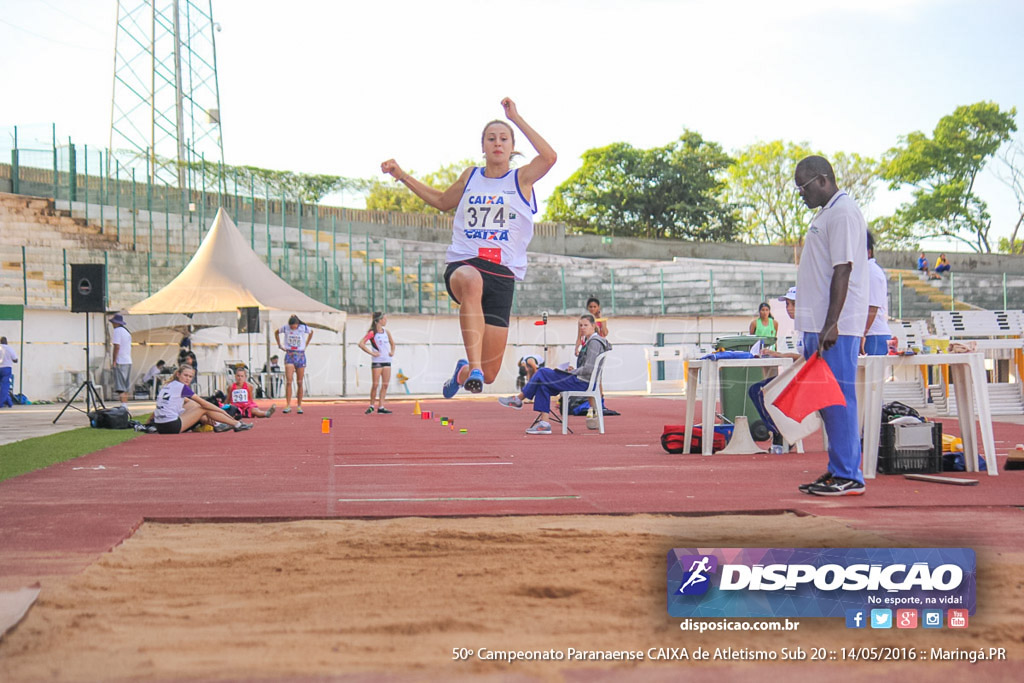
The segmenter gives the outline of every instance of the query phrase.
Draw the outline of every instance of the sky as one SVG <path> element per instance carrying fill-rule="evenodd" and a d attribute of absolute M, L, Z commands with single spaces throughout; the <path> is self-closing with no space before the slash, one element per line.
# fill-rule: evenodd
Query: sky
<path fill-rule="evenodd" d="M 537 187 L 541 200 L 578 168 L 583 151 L 623 140 L 639 148 L 666 145 L 688 128 L 732 151 L 760 140 L 803 141 L 824 152 L 849 151 L 877 158 L 913 130 L 930 134 L 939 119 L 961 105 L 987 100 L 1018 109 L 1018 124 L 1024 129 L 1024 0 L 603 0 L 433 1 L 213 0 L 222 123 L 226 162 L 351 177 L 374 177 L 381 161 L 393 157 L 407 170 L 424 173 L 480 153 L 480 135 L 485 122 L 502 117 L 501 98 L 513 97 L 522 115 L 559 153 L 559 162 Z M 55 122 L 59 138 L 105 148 L 109 137 L 117 0 L 0 0 L 0 68 L 5 88 L 0 100 L 0 134 L 18 125 L 20 139 Z M 993 213 L 993 234 L 1007 236 L 1019 214 L 1013 194 L 987 172 L 978 189 Z M 881 190 L 867 217 L 889 214 L 903 197 Z M 526 140 L 516 137 L 520 150 L 530 154 Z M 356 197 L 344 196 L 345 205 L 358 206 Z"/>

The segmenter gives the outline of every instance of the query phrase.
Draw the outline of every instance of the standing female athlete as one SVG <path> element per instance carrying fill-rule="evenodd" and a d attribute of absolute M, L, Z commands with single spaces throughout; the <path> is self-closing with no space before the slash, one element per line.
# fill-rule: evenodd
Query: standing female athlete
<path fill-rule="evenodd" d="M 376 409 L 378 414 L 392 414 L 390 410 L 383 406 L 390 380 L 392 359 L 396 346 L 390 331 L 386 329 L 387 317 L 384 312 L 373 312 L 371 326 L 367 333 L 358 344 L 359 348 L 373 358 L 371 365 L 372 381 L 370 393 L 370 404 L 364 414 L 370 414 L 374 413 L 374 402 L 376 396 Z"/>
<path fill-rule="evenodd" d="M 275 338 L 280 349 L 286 352 L 285 361 L 286 406 L 282 413 L 291 413 L 292 383 L 292 377 L 296 377 L 297 393 L 297 414 L 303 414 L 302 404 L 304 391 L 304 376 L 307 363 L 305 351 L 313 335 L 313 331 L 299 319 L 297 315 L 291 315 L 286 325 L 275 331 Z M 285 341 L 282 344 L 282 335 Z"/>
<path fill-rule="evenodd" d="M 526 136 L 539 155 L 521 168 L 511 171 L 510 160 L 514 153 L 514 129 L 506 121 L 496 120 L 486 124 L 482 137 L 485 166 L 467 168 L 452 186 L 442 191 L 414 179 L 391 158 L 381 164 L 382 171 L 393 176 L 429 205 L 442 211 L 455 210 L 452 245 L 447 250 L 445 280 L 448 293 L 460 307 L 460 325 L 467 358 L 458 361 L 453 375 L 443 386 L 443 396 L 451 399 L 462 385 L 471 393 L 481 393 L 484 384 L 492 383 L 499 372 L 507 342 L 508 330 L 515 280 L 524 280 L 527 263 L 526 249 L 533 235 L 533 215 L 538 211 L 533 185 L 548 172 L 558 158 L 555 151 L 520 115 L 513 100 L 506 98 L 501 101 L 506 117 Z"/>

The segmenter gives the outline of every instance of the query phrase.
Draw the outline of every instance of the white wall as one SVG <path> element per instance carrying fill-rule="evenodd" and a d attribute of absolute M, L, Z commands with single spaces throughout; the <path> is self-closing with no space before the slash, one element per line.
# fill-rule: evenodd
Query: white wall
<path fill-rule="evenodd" d="M 646 389 L 647 369 L 644 348 L 655 345 L 658 333 L 667 333 L 666 344 L 709 342 L 719 336 L 745 333 L 750 318 L 612 317 L 608 322 L 613 350 L 603 382 L 606 391 L 640 391 Z M 59 311 L 26 310 L 24 351 L 15 381 L 23 371 L 23 391 L 31 400 L 69 397 L 76 387 L 69 372 L 84 369 L 85 315 Z M 395 377 L 400 369 L 409 378 L 408 385 L 413 395 L 436 394 L 464 353 L 457 316 L 423 316 L 390 314 L 389 327 L 397 345 L 389 394 L 396 397 L 406 394 Z M 370 384 L 370 358 L 356 346 L 369 327 L 370 316 L 351 315 L 345 331 L 338 333 L 317 329 L 307 354 L 311 395 L 329 397 L 368 395 Z M 550 316 L 548 326 L 535 326 L 536 317 L 512 318 L 502 372 L 495 383 L 485 388 L 486 393 L 500 395 L 514 392 L 518 358 L 528 353 L 543 353 L 546 329 L 549 367 L 571 361 L 577 326 L 576 316 Z M 226 361 L 249 360 L 245 337 L 229 327 L 203 329 L 192 334 L 193 346 L 201 372 L 218 372 L 221 387 L 227 379 Z M 177 356 L 177 340 L 140 344 L 138 337 L 133 345 L 133 382 L 160 358 L 173 365 Z M 109 325 L 102 314 L 90 314 L 91 366 L 109 368 Z M 252 367 L 260 369 L 269 354 L 280 353 L 273 343 L 273 334 L 252 335 Z M 1 322 L 0 331 L 17 351 L 21 340 L 18 323 Z"/>

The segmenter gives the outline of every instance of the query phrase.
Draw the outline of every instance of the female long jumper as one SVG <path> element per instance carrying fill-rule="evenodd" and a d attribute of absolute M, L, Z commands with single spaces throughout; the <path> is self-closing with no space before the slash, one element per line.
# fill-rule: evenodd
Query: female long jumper
<path fill-rule="evenodd" d="M 429 205 L 442 211 L 455 210 L 452 245 L 447 250 L 445 280 L 449 294 L 460 307 L 460 325 L 467 358 L 459 361 L 452 376 L 443 387 L 444 397 L 452 398 L 461 386 L 471 393 L 481 393 L 484 384 L 493 383 L 500 369 L 506 345 L 515 280 L 524 280 L 527 265 L 526 250 L 533 233 L 533 217 L 537 209 L 533 185 L 548 172 L 557 160 L 556 152 L 520 115 L 514 102 L 507 97 L 501 101 L 505 115 L 526 137 L 538 153 L 529 163 L 516 170 L 510 170 L 510 160 L 515 152 L 514 129 L 507 123 L 498 119 L 487 124 L 482 134 L 482 149 L 486 162 L 485 168 L 467 168 L 452 186 L 442 191 L 414 179 L 391 158 L 381 164 L 382 171 L 393 176 Z"/>

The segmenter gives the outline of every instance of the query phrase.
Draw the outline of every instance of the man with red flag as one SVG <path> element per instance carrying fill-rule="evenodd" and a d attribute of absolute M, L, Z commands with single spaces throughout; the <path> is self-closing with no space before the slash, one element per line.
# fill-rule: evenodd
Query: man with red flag
<path fill-rule="evenodd" d="M 799 486 L 802 492 L 824 496 L 862 495 L 865 489 L 861 460 L 856 393 L 857 358 L 868 312 L 867 225 L 857 204 L 847 193 L 839 190 L 832 165 L 822 156 L 809 156 L 798 163 L 795 173 L 796 189 L 810 209 L 818 209 L 807 231 L 798 269 L 795 328 L 803 333 L 805 359 L 820 352 L 841 388 L 847 404 L 824 407 L 820 412 L 829 443 L 829 470 L 813 482 Z"/>

